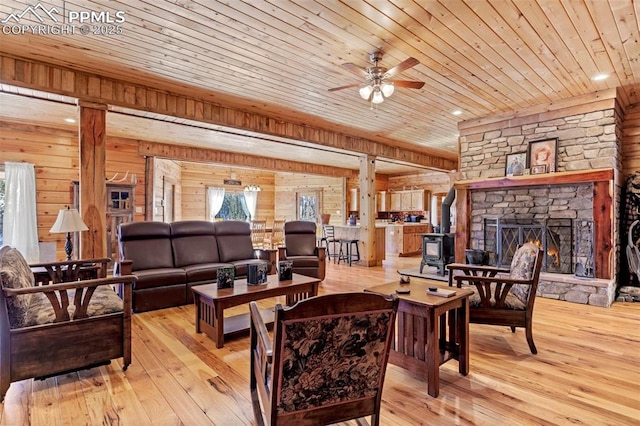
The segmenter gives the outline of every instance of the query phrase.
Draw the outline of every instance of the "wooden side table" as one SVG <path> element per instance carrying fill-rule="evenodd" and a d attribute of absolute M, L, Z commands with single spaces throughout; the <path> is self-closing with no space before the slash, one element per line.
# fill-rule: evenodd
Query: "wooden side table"
<path fill-rule="evenodd" d="M 456 295 L 449 297 L 441 297 L 427 294 L 428 287 L 437 287 L 443 290 L 452 290 L 444 285 L 430 281 L 413 278 L 410 282 L 410 294 L 397 294 L 400 300 L 397 317 L 395 346 L 388 361 L 424 377 L 425 369 L 428 386 L 428 394 L 436 398 L 439 393 L 439 366 L 451 359 L 457 359 L 459 366 L 459 371 L 463 376 L 469 373 L 469 297 L 474 291 L 467 289 L 455 289 Z M 394 294 L 399 286 L 398 281 L 365 289 L 365 291 L 386 294 Z"/>

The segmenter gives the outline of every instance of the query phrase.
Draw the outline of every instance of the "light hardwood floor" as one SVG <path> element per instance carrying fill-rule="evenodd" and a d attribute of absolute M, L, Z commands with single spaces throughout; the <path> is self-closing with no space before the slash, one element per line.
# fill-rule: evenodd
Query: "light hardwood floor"
<path fill-rule="evenodd" d="M 522 329 L 513 334 L 507 327 L 471 325 L 470 375 L 459 376 L 455 360 L 443 365 L 440 371 L 440 394 L 437 399 L 427 396 L 425 382 L 396 366 L 389 365 L 383 394 L 382 425 L 542 425 L 546 424 L 581 425 L 637 425 L 640 421 L 640 303 L 616 303 L 608 309 L 537 298 L 534 318 L 534 337 L 540 354 L 531 356 Z M 193 305 L 133 315 L 133 364 L 123 373 L 120 360 L 111 365 L 39 381 L 27 380 L 12 384 L 0 409 L 0 425 L 211 425 L 255 425 L 250 401 L 248 336 L 226 341 L 224 348 L 216 349 L 212 341 L 202 334 L 195 334 Z M 382 267 L 369 268 L 330 264 L 320 292 L 354 291 L 397 278 L 396 269 L 418 265 L 419 258 L 392 258 Z M 276 300 L 270 299 L 261 305 L 273 305 Z M 242 307 L 228 313 L 244 311 Z"/>

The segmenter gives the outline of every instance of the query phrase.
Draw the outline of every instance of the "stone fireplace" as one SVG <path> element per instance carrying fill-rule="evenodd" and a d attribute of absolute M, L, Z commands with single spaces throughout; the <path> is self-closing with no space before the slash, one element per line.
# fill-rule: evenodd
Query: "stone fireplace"
<path fill-rule="evenodd" d="M 538 290 L 538 296 L 608 307 L 616 297 L 617 254 L 614 243 L 618 238 L 617 223 L 620 185 L 617 181 L 620 168 L 619 138 L 621 121 L 615 98 L 520 117 L 461 123 L 460 180 L 454 183 L 456 191 L 456 262 L 464 262 L 464 250 L 470 248 L 490 251 L 490 264 L 508 266 L 517 244 L 530 240 L 543 248 L 545 259 Z M 517 176 L 505 176 L 505 155 L 528 151 L 529 143 L 557 137 L 557 167 L 555 172 Z"/>

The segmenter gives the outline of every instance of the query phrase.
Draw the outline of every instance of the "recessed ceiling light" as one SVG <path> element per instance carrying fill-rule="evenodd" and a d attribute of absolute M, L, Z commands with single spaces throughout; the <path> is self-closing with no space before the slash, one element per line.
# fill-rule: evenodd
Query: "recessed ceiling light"
<path fill-rule="evenodd" d="M 63 120 L 66 122 L 71 123 L 75 123 L 76 121 L 76 120 L 71 118 L 67 118 Z"/>
<path fill-rule="evenodd" d="M 451 113 L 454 115 L 461 115 L 462 113 L 462 111 L 460 110 L 456 110 Z"/>
<path fill-rule="evenodd" d="M 601 81 L 607 79 L 609 75 L 604 73 L 600 73 L 593 76 L 592 79 L 594 81 Z"/>

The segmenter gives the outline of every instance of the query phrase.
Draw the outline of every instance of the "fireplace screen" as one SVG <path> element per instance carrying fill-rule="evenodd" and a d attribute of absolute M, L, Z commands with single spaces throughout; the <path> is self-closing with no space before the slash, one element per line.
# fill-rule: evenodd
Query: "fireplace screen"
<path fill-rule="evenodd" d="M 514 253 L 518 247 L 526 242 L 534 243 L 543 250 L 544 256 L 542 270 L 548 272 L 570 274 L 573 270 L 573 228 L 571 219 L 522 220 L 514 219 L 484 218 L 484 243 L 485 251 L 489 251 L 490 263 L 500 267 L 508 267 L 511 263 Z"/>

